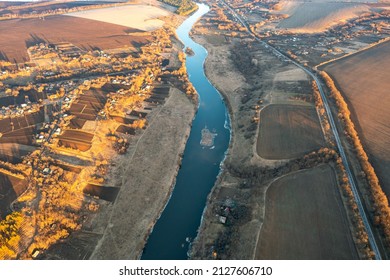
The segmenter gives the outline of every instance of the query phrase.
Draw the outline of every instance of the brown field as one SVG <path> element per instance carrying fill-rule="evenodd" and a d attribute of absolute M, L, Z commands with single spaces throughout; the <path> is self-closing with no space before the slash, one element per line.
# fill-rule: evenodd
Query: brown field
<path fill-rule="evenodd" d="M 323 165 L 313 169 L 288 175 L 272 183 L 267 192 L 266 201 L 265 220 L 256 250 L 256 259 L 358 259 L 357 255 L 348 225 L 345 211 L 338 191 L 334 171 L 327 165 Z"/>
<path fill-rule="evenodd" d="M 260 126 L 257 144 L 257 151 L 260 156 L 267 159 L 284 159 L 297 157 L 306 153 L 317 149 L 325 144 L 317 113 L 314 107 L 292 105 L 270 105 L 261 111 L 260 116 Z"/>
<path fill-rule="evenodd" d="M 36 147 L 25 145 L 13 143 L 7 143 L 3 144 L 0 144 L 0 160 L 3 161 L 9 162 L 14 164 L 22 162 L 22 158 L 36 149 Z"/>
<path fill-rule="evenodd" d="M 17 6 L 26 4 L 28 2 L 16 1 L 0 1 L 0 8 L 6 8 L 12 6 Z"/>
<path fill-rule="evenodd" d="M 91 148 L 93 136 L 95 135 L 90 133 L 78 130 L 66 130 L 63 134 L 59 136 L 59 144 L 63 146 L 71 148 L 80 150 L 81 151 L 85 151 Z"/>
<path fill-rule="evenodd" d="M 76 117 L 74 118 L 70 121 L 70 123 L 68 127 L 71 129 L 82 129 L 87 120 Z"/>
<path fill-rule="evenodd" d="M 102 9 L 96 9 L 85 11 L 70 13 L 68 15 L 87 19 L 98 20 L 104 22 L 121 25 L 146 31 L 150 31 L 154 30 L 163 26 L 164 21 L 158 18 L 171 15 L 169 11 L 150 5 L 127 5 L 125 6 L 104 8 Z"/>
<path fill-rule="evenodd" d="M 289 17 L 281 21 L 277 28 L 290 29 L 296 32 L 312 33 L 313 32 L 321 32 L 334 25 L 345 21 L 349 19 L 358 17 L 361 14 L 370 10 L 368 6 L 363 4 L 336 2 L 304 2 L 306 3 L 295 1 L 291 2 L 286 0 L 287 4 L 283 5 L 280 12 L 290 15 Z"/>
<path fill-rule="evenodd" d="M 38 13 L 47 12 L 51 10 L 63 9 L 67 9 L 75 7 L 86 6 L 91 5 L 98 4 L 98 1 L 79 1 L 52 3 L 54 2 L 33 2 L 29 1 L 23 2 L 16 1 L 14 2 L 0 2 L 0 15 L 12 13 L 12 14 L 27 15 L 34 11 Z"/>
<path fill-rule="evenodd" d="M 34 89 L 33 89 L 26 91 L 22 89 L 16 97 L 15 96 L 7 95 L 0 97 L 0 104 L 1 108 L 3 106 L 7 107 L 11 105 L 20 105 L 24 103 L 26 103 L 26 97 L 27 95 L 29 101 L 33 103 L 38 103 L 41 98 L 43 100 L 47 98 L 47 94 L 44 92 L 39 92 Z"/>
<path fill-rule="evenodd" d="M 19 117 L 8 117 L 0 120 L 0 131 L 1 135 L 0 139 L 0 143 L 13 143 L 27 145 L 33 145 L 33 136 L 36 132 L 36 126 L 44 122 L 44 112 L 42 107 L 41 110 L 37 112 L 29 114 L 24 115 Z"/>
<path fill-rule="evenodd" d="M 124 125 L 120 125 L 117 129 L 115 133 L 121 133 L 126 134 L 135 135 L 135 129 Z"/>
<path fill-rule="evenodd" d="M 219 46 L 224 44 L 228 41 L 226 41 L 226 37 L 222 35 L 216 35 L 212 34 L 214 35 L 204 35 L 204 37 L 207 41 L 209 43 L 215 46 Z"/>
<path fill-rule="evenodd" d="M 34 141 L 33 136 L 36 132 L 36 130 L 34 126 L 29 126 L 31 127 L 27 127 L 13 131 L 4 135 L 0 138 L 0 143 L 13 143 L 25 145 L 33 145 Z"/>
<path fill-rule="evenodd" d="M 139 30 L 114 24 L 101 22 L 93 20 L 61 15 L 47 16 L 44 20 L 36 18 L 32 19 L 20 19 L 0 21 L 0 59 L 5 59 L 14 62 L 23 62 L 30 61 L 27 52 L 27 47 L 42 42 L 52 43 L 69 42 L 85 50 L 102 49 L 107 49 L 123 47 L 138 47 L 148 42 L 152 38 L 149 36 L 137 36 L 133 33 L 142 31 Z M 132 32 L 132 36 L 127 34 Z"/>
<path fill-rule="evenodd" d="M 352 114 L 352 119 L 358 131 L 360 138 L 372 164 L 379 178 L 382 187 L 388 197 L 390 197 L 390 113 L 390 94 L 389 96 L 390 83 L 388 67 L 390 64 L 390 42 L 386 42 L 373 48 L 337 61 L 325 66 L 324 69 L 334 80 L 337 86 L 343 94 L 346 101 Z"/>
<path fill-rule="evenodd" d="M 25 180 L 0 172 L 0 219 L 3 218 L 10 212 L 9 209 L 10 204 L 21 194 L 26 190 L 27 184 Z"/>
<path fill-rule="evenodd" d="M 40 123 L 44 122 L 44 111 L 42 107 L 39 111 L 18 117 L 10 117 L 4 118 L 0 120 L 0 133 L 2 134 L 2 138 L 8 136 L 8 133 L 12 133 L 17 131 L 17 130 L 34 126 Z"/>
<path fill-rule="evenodd" d="M 91 89 L 79 97 L 78 102 L 74 102 L 69 110 L 70 114 L 77 116 L 77 119 L 86 120 L 95 120 L 98 114 L 104 107 L 107 100 L 106 93 L 103 89 Z M 75 128 L 78 128 L 79 121 L 74 121 L 73 124 L 71 122 L 71 126 L 75 126 Z M 81 124 L 84 125 L 85 122 Z"/>

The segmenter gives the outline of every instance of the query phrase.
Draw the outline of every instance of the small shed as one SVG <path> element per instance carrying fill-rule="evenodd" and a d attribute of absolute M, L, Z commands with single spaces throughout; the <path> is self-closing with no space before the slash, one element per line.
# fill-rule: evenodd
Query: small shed
<path fill-rule="evenodd" d="M 223 224 L 225 224 L 227 219 L 227 218 L 223 216 L 219 216 L 219 221 Z"/>

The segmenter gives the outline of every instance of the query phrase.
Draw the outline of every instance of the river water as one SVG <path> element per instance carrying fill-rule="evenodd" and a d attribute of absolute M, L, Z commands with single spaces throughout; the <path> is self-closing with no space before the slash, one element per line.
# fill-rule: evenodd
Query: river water
<path fill-rule="evenodd" d="M 209 6 L 200 3 L 198 11 L 188 18 L 176 31 L 179 38 L 186 47 L 190 47 L 194 52 L 195 56 L 187 56 L 186 65 L 190 80 L 199 94 L 199 108 L 193 121 L 190 135 L 187 142 L 181 167 L 177 176 L 175 185 L 172 195 L 161 216 L 154 227 L 140 259 L 152 259 L 156 260 L 165 259 L 186 259 L 190 243 L 197 235 L 197 230 L 200 225 L 202 214 L 206 204 L 206 200 L 215 182 L 220 171 L 220 165 L 228 148 L 230 139 L 230 123 L 227 109 L 219 93 L 206 78 L 203 65 L 208 52 L 202 46 L 196 43 L 189 37 L 189 33 L 196 21 L 203 15 L 209 11 Z M 213 147 L 201 146 L 202 129 L 206 126 L 211 132 L 216 134 Z"/>

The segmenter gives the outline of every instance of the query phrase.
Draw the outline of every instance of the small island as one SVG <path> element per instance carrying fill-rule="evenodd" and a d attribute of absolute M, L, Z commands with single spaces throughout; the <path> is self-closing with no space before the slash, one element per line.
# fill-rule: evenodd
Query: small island
<path fill-rule="evenodd" d="M 186 47 L 185 52 L 187 55 L 192 56 L 195 54 L 193 50 L 189 47 Z"/>
<path fill-rule="evenodd" d="M 203 128 L 201 132 L 202 136 L 200 144 L 203 146 L 210 147 L 212 147 L 214 144 L 214 139 L 217 134 L 213 133 L 205 126 L 205 128 Z"/>

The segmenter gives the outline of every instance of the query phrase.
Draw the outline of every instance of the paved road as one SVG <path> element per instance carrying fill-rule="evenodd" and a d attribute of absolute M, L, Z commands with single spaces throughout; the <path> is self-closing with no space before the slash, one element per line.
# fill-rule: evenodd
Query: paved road
<path fill-rule="evenodd" d="M 315 72 L 312 72 L 310 69 L 291 59 L 282 53 L 272 46 L 261 40 L 253 33 L 246 22 L 227 4 L 222 0 L 220 1 L 230 10 L 232 14 L 247 30 L 254 38 L 256 40 L 271 50 L 274 54 L 288 62 L 292 63 L 304 71 L 314 79 L 317 85 L 325 108 L 330 124 L 332 130 L 336 141 L 337 147 L 346 171 L 351 187 L 356 202 L 365 227 L 368 235 L 370 245 L 374 253 L 377 260 L 382 260 L 381 255 L 379 250 L 368 219 L 363 206 L 361 200 L 360 196 L 357 190 L 356 184 L 347 159 L 344 149 L 342 145 L 336 125 L 332 114 L 330 108 L 328 101 L 326 97 L 322 86 Z"/>

